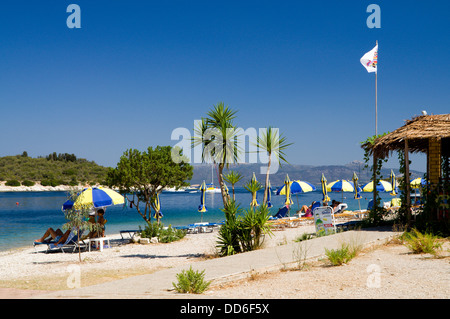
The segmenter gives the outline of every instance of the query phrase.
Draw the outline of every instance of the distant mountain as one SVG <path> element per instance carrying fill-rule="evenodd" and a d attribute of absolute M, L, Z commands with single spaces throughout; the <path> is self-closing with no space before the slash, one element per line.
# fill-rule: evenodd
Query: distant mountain
<path fill-rule="evenodd" d="M 270 174 L 270 182 L 273 187 L 282 186 L 287 173 L 291 180 L 304 180 L 309 182 L 319 188 L 322 174 L 324 174 L 328 182 L 340 179 L 352 180 L 353 172 L 356 172 L 359 180 L 359 184 L 364 184 L 370 182 L 372 175 L 372 170 L 364 168 L 364 163 L 358 161 L 354 161 L 345 165 L 330 165 L 324 166 L 302 165 L 282 165 L 275 174 Z M 260 175 L 260 168 L 263 164 L 241 164 L 239 165 L 231 165 L 229 169 L 240 173 L 244 176 L 243 180 L 236 186 L 241 186 L 252 178 L 254 172 L 260 184 L 264 184 L 265 178 L 265 173 Z M 201 184 L 203 180 L 207 183 L 211 182 L 213 173 L 214 182 L 218 187 L 218 178 L 216 169 L 212 169 L 211 165 L 201 164 L 203 165 L 194 165 L 194 173 L 190 184 Z M 388 179 L 390 174 L 391 168 L 382 168 L 381 173 L 383 179 Z M 419 177 L 423 177 L 424 172 L 415 171 L 411 171 L 411 179 Z M 398 169 L 392 169 L 398 178 L 401 175 Z M 224 174 L 229 170 L 225 169 Z"/>

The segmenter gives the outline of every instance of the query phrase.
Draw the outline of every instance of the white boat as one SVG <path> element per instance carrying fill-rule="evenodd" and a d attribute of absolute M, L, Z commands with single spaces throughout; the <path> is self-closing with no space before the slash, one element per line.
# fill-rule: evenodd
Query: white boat
<path fill-rule="evenodd" d="M 178 188 L 178 189 L 174 187 L 172 188 L 165 188 L 164 191 L 169 192 L 185 192 L 185 189 L 183 188 Z"/>
<path fill-rule="evenodd" d="M 211 184 L 206 184 L 206 188 L 207 187 L 205 192 L 208 193 L 221 193 L 221 192 L 220 188 L 214 186 L 214 177 L 213 166 L 211 166 L 211 171 L 212 179 Z"/>
<path fill-rule="evenodd" d="M 220 188 L 218 188 L 211 184 L 207 184 L 210 186 L 207 186 L 206 193 L 221 193 L 221 192 Z"/>

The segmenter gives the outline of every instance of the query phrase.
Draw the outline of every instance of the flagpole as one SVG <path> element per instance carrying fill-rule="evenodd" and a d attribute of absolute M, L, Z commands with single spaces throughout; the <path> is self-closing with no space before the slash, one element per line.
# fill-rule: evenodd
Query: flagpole
<path fill-rule="evenodd" d="M 375 73 L 375 135 L 377 135 L 377 73 L 378 65 L 377 65 Z M 378 45 L 378 41 L 376 41 L 376 45 Z"/>
<path fill-rule="evenodd" d="M 375 208 L 376 210 L 377 204 L 377 200 L 376 202 L 377 194 L 376 186 L 375 182 L 376 180 L 377 162 L 375 152 L 373 154 L 373 182 L 372 180 L 373 186 L 373 208 Z M 375 78 L 375 139 L 378 134 L 377 133 L 377 76 L 378 64 L 376 65 Z M 376 46 L 378 46 L 378 42 L 376 39 Z M 377 61 L 378 59 L 378 51 L 377 53 Z"/>

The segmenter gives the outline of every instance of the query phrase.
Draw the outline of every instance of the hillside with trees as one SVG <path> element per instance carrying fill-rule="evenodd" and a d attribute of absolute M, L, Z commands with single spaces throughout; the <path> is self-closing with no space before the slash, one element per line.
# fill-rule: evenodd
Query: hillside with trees
<path fill-rule="evenodd" d="M 40 156 L 36 158 L 29 157 L 26 151 L 21 155 L 0 157 L 0 181 L 7 181 L 7 185 L 12 186 L 18 186 L 21 184 L 25 186 L 31 186 L 36 182 L 40 182 L 42 186 L 73 185 L 77 185 L 80 183 L 88 183 L 92 184 L 105 182 L 108 168 L 99 165 L 92 161 L 76 157 L 74 154 L 61 154 L 52 153 L 47 156 Z"/>

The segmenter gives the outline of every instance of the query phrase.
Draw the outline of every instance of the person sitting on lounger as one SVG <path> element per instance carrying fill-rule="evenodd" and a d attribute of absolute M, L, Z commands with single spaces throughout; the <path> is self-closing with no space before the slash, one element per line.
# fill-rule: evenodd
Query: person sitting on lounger
<path fill-rule="evenodd" d="M 55 245 L 57 245 L 65 242 L 67 239 L 71 231 L 70 229 L 68 230 L 64 233 L 58 228 L 56 231 L 52 228 L 48 228 L 44 235 L 39 239 L 35 240 L 36 243 L 49 243 L 53 240 Z"/>
<path fill-rule="evenodd" d="M 302 212 L 304 212 L 303 218 L 304 217 L 311 217 L 312 215 L 312 208 L 316 201 L 313 201 L 311 205 L 309 206 L 303 205 L 300 211 L 299 212 L 299 216 L 302 216 Z"/>
<path fill-rule="evenodd" d="M 334 214 L 342 213 L 348 206 L 347 204 L 343 203 L 342 203 L 338 201 L 333 200 L 332 203 L 331 207 L 332 207 Z"/>
<path fill-rule="evenodd" d="M 95 220 L 95 216 L 91 215 L 89 219 L 89 222 L 93 224 L 99 224 L 100 229 L 97 228 L 99 227 L 95 227 L 86 237 L 83 238 L 91 238 L 104 237 L 105 235 L 105 225 L 107 221 L 104 217 L 104 213 L 105 213 L 104 209 L 99 209 L 97 212 L 98 218 L 97 216 L 97 221 Z"/>

